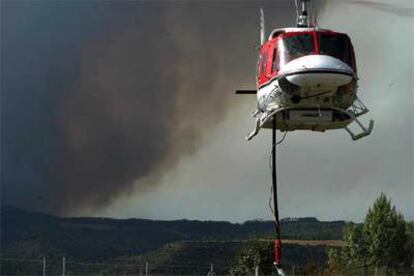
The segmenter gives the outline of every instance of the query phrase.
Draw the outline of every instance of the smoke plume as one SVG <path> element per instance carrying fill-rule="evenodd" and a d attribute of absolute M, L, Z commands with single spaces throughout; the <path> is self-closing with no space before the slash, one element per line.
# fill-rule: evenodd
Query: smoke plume
<path fill-rule="evenodd" d="M 29 30 L 21 28 L 23 45 L 28 45 L 36 40 L 48 40 L 38 43 L 49 47 L 44 52 L 30 48 L 20 52 L 15 56 L 30 55 L 39 56 L 38 74 L 43 74 L 45 85 L 24 80 L 22 71 L 15 71 L 18 77 L 6 79 L 10 87 L 17 86 L 16 78 L 28 82 L 24 87 L 30 87 L 39 107 L 24 114 L 25 118 L 38 118 L 36 131 L 26 125 L 18 125 L 13 122 L 18 110 L 28 110 L 12 103 L 12 89 L 5 89 L 10 113 L 3 115 L 8 132 L 6 142 L 2 142 L 2 149 L 10 146 L 7 141 L 13 140 L 19 128 L 37 148 L 27 152 L 19 141 L 3 158 L 8 164 L 2 180 L 4 202 L 60 213 L 68 213 L 85 209 L 96 210 L 109 205 L 120 196 L 138 192 L 144 194 L 158 183 L 164 172 L 173 169 L 182 156 L 193 154 L 204 142 L 203 135 L 221 122 L 228 112 L 237 107 L 233 97 L 236 88 L 254 88 L 254 80 L 258 40 L 258 10 L 261 5 L 267 10 L 268 26 L 294 25 L 295 15 L 294 4 L 290 1 L 262 2 L 214 2 L 163 2 L 75 3 L 47 4 L 43 3 L 9 4 L 5 9 L 29 12 L 28 24 L 39 17 L 50 23 L 34 37 L 24 36 Z M 9 43 L 1 56 L 13 52 L 12 37 L 8 35 Z M 71 40 L 63 44 L 57 37 L 66 31 Z M 8 18 L 4 28 L 12 29 L 17 23 Z M 40 35 L 56 27 L 56 35 Z M 40 16 L 35 13 L 46 10 L 50 13 Z M 8 162 L 19 155 L 19 162 Z M 38 146 L 41 141 L 48 147 Z M 19 103 L 29 106 L 34 103 Z"/>
<path fill-rule="evenodd" d="M 222 53 L 236 51 L 228 42 L 224 32 L 215 32 L 221 23 L 231 30 L 237 26 L 230 26 L 218 18 L 209 25 L 201 26 L 207 22 L 201 7 L 177 4 L 173 6 L 163 5 L 157 9 L 157 14 L 148 18 L 144 24 L 133 26 L 125 30 L 110 30 L 107 35 L 94 41 L 83 51 L 80 69 L 80 78 L 74 91 L 60 99 L 59 120 L 65 140 L 65 149 L 57 181 L 61 185 L 55 186 L 53 193 L 58 201 L 52 203 L 54 209 L 90 206 L 96 208 L 105 206 L 122 193 L 136 190 L 143 192 L 156 184 L 163 171 L 170 170 L 180 156 L 194 152 L 200 142 L 200 133 L 212 127 L 219 122 L 224 115 L 236 83 L 226 81 L 231 75 L 232 60 L 225 57 Z M 242 59 L 233 64 L 242 64 Z"/>
<path fill-rule="evenodd" d="M 413 38 L 407 35 L 413 25 L 413 18 L 397 12 L 404 8 L 410 9 L 414 3 L 410 0 L 394 1 L 384 6 L 385 0 L 377 1 L 366 1 L 376 5 L 361 5 L 352 1 L 328 1 L 323 10 L 319 10 L 319 27 L 347 33 L 352 39 L 357 59 L 359 83 L 358 95 L 371 111 L 360 120 L 366 125 L 369 119 L 375 119 L 374 132 L 369 136 L 354 143 L 344 130 L 334 130 L 323 133 L 304 131 L 290 132 L 277 151 L 279 208 L 282 217 L 316 216 L 321 219 L 332 220 L 341 219 L 361 221 L 373 201 L 383 192 L 392 199 L 393 204 L 409 219 L 414 217 L 413 154 L 414 115 L 413 86 Z M 243 136 L 254 123 L 248 116 L 255 99 L 247 96 L 236 99 L 243 103 L 239 108 L 232 102 L 225 120 L 212 130 L 195 153 L 182 159 L 176 168 L 167 174 L 168 183 L 162 182 L 154 192 L 148 193 L 143 197 L 134 197 L 118 201 L 104 212 L 98 214 L 127 217 L 136 216 L 164 219 L 183 218 L 243 221 L 260 217 L 273 218 L 268 206 L 271 179 L 269 169 L 270 133 L 264 130 L 251 142 L 244 141 Z M 277 27 L 293 24 L 294 14 L 287 14 L 292 20 L 271 23 L 272 13 L 279 18 L 281 11 L 271 7 L 264 7 L 268 26 Z M 245 47 L 251 42 L 247 40 L 239 48 Z M 252 22 L 252 32 L 256 34 L 254 27 L 256 22 Z M 378 10 L 379 6 L 388 8 Z M 248 85 L 240 87 L 252 88 Z"/>

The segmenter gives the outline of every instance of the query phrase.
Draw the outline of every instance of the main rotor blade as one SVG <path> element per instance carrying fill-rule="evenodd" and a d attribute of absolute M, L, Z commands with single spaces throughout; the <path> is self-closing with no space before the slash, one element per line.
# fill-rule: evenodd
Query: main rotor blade
<path fill-rule="evenodd" d="M 347 3 L 354 4 L 355 4 L 368 7 L 377 10 L 387 13 L 394 14 L 399 16 L 408 17 L 414 17 L 414 9 L 411 7 L 401 5 L 397 4 L 380 2 L 371 0 L 354 0 Z"/>
<path fill-rule="evenodd" d="M 236 94 L 255 94 L 258 92 L 255 90 L 236 90 Z"/>

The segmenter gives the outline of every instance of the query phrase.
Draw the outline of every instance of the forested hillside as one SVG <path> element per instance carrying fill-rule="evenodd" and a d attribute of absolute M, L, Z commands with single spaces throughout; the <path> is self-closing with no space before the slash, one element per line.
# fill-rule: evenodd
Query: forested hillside
<path fill-rule="evenodd" d="M 17 256 L 36 257 L 46 255 L 59 256 L 64 255 L 81 260 L 102 260 L 119 256 L 128 256 L 145 253 L 155 250 L 170 242 L 185 240 L 241 240 L 251 238 L 268 238 L 273 234 L 273 221 L 250 221 L 238 224 L 216 221 L 193 221 L 187 220 L 161 221 L 138 219 L 81 218 L 64 218 L 38 213 L 34 213 L 11 207 L 3 207 L 1 211 L 1 256 Z M 328 222 L 321 222 L 313 218 L 308 219 L 286 220 L 282 221 L 283 239 L 340 239 L 344 221 Z"/>
<path fill-rule="evenodd" d="M 195 221 L 187 220 L 161 221 L 141 219 L 79 218 L 64 218 L 45 214 L 26 211 L 12 207 L 1 207 L 1 256 L 2 260 L 15 258 L 21 260 L 29 259 L 40 260 L 45 256 L 48 261 L 47 269 L 53 272 L 60 271 L 63 255 L 68 261 L 67 267 L 84 274 L 90 268 L 91 272 L 104 271 L 111 271 L 115 273 L 114 268 L 78 265 L 84 263 L 118 263 L 135 264 L 141 264 L 147 260 L 151 260 L 151 269 L 160 271 L 174 267 L 175 271 L 181 271 L 177 268 L 177 264 L 185 264 L 184 272 L 192 267 L 196 267 L 205 270 L 211 262 L 216 263 L 218 269 L 227 270 L 230 265 L 235 253 L 246 240 L 253 239 L 266 239 L 272 237 L 274 226 L 272 221 L 250 221 L 238 224 L 222 221 Z M 304 218 L 302 219 L 286 219 L 282 221 L 283 239 L 308 240 L 333 240 L 340 239 L 344 225 L 344 221 L 322 222 L 314 218 Z M 295 259 L 304 264 L 312 256 L 319 262 L 326 259 L 324 246 L 286 245 L 286 255 L 291 257 L 293 263 Z M 26 273 L 28 267 L 12 261 L 2 262 L 2 273 L 7 269 L 15 272 L 22 268 L 21 273 Z M 36 264 L 38 270 L 41 264 Z"/>

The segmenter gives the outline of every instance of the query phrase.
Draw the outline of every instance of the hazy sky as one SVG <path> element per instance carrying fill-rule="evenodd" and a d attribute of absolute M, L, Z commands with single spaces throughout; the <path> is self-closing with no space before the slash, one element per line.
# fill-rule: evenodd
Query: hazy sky
<path fill-rule="evenodd" d="M 2 2 L 1 51 L 2 202 L 61 214 L 172 219 L 186 218 L 240 221 L 269 217 L 270 172 L 269 167 L 270 131 L 263 131 L 253 141 L 245 142 L 244 137 L 254 124 L 248 115 L 255 105 L 255 96 L 234 96 L 233 91 L 238 88 L 254 88 L 257 40 L 258 7 L 264 5 L 268 29 L 294 24 L 294 9 L 291 1 L 270 1 L 262 3 L 252 2 L 177 2 L 173 3 L 125 2 L 66 2 L 62 4 L 47 2 Z M 413 38 L 408 34 L 412 33 L 414 21 L 412 0 L 395 1 L 392 6 L 380 1 L 332 1 L 320 7 L 319 22 L 320 26 L 349 33 L 356 51 L 359 77 L 359 96 L 371 110 L 362 120 L 375 119 L 373 135 L 354 143 L 345 131 L 336 130 L 325 133 L 291 132 L 278 150 L 280 216 L 315 216 L 321 219 L 361 220 L 374 199 L 383 191 L 407 218 L 414 219 L 414 143 Z"/>
<path fill-rule="evenodd" d="M 278 149 L 278 159 L 280 207 L 281 216 L 316 216 L 322 219 L 338 219 L 361 220 L 372 202 L 383 192 L 387 194 L 407 218 L 414 219 L 414 184 L 413 171 L 414 133 L 413 37 L 407 36 L 414 28 L 414 18 L 375 9 L 368 5 L 355 6 L 336 2 L 326 6 L 320 15 L 319 22 L 321 26 L 348 33 L 352 38 L 357 55 L 360 81 L 359 95 L 372 111 L 361 119 L 367 123 L 370 118 L 375 119 L 375 129 L 371 136 L 354 143 L 344 131 L 339 130 L 325 133 L 297 132 L 289 133 L 285 141 Z M 111 215 L 134 216 L 138 210 L 143 216 L 162 218 L 181 218 L 222 219 L 240 221 L 256 218 L 271 218 L 268 206 L 270 188 L 269 152 L 270 148 L 270 131 L 262 131 L 258 137 L 249 142 L 243 140 L 244 135 L 254 126 L 248 115 L 254 105 L 252 96 L 234 96 L 235 105 L 243 104 L 232 110 L 225 121 L 205 135 L 205 142 L 199 152 L 182 160 L 178 167 L 163 178 L 163 185 L 143 198 L 133 197 L 117 203 L 106 212 Z M 408 6 L 411 1 L 405 1 Z"/>

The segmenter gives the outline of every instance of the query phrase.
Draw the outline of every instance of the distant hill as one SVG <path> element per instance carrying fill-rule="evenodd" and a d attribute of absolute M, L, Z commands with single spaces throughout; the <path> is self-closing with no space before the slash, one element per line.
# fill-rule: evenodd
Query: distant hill
<path fill-rule="evenodd" d="M 204 245 L 212 246 L 221 245 L 225 253 L 233 252 L 240 241 L 252 238 L 267 238 L 272 237 L 274 229 L 273 221 L 248 221 L 240 224 L 221 221 L 201 221 L 185 220 L 163 221 L 140 219 L 121 219 L 99 218 L 64 218 L 41 213 L 31 212 L 13 207 L 7 206 L 1 208 L 1 249 L 0 254 L 2 258 L 40 258 L 46 255 L 49 259 L 65 257 L 71 260 L 81 262 L 97 262 L 137 256 L 148 256 L 175 246 L 186 249 L 190 245 Z M 284 219 L 281 226 L 284 239 L 307 240 L 340 240 L 345 221 L 324 222 L 319 221 L 315 218 Z"/>
<path fill-rule="evenodd" d="M 154 274 L 175 275 L 180 275 L 184 274 L 191 275 L 205 275 L 209 268 L 210 264 L 214 264 L 214 271 L 220 275 L 226 275 L 234 261 L 234 257 L 242 246 L 249 241 L 179 241 L 165 246 L 155 251 L 140 257 L 142 259 L 136 259 L 135 263 L 142 263 L 147 259 L 151 265 L 151 270 Z M 293 265 L 297 266 L 297 271 L 302 270 L 309 264 L 314 264 L 321 267 L 325 265 L 327 260 L 326 251 L 326 246 L 322 245 L 303 245 L 290 243 L 286 243 L 283 247 L 283 261 L 284 267 L 290 271 Z M 269 240 L 261 240 L 264 242 L 273 243 Z"/>

